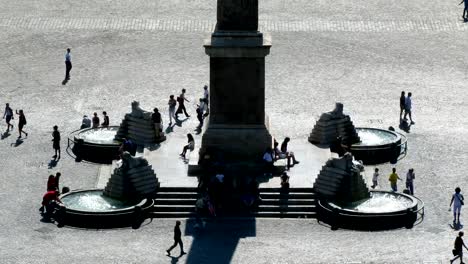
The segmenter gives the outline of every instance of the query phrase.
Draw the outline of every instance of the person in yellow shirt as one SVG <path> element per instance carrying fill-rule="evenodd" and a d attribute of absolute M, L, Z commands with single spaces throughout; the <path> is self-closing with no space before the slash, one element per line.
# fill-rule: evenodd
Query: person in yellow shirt
<path fill-rule="evenodd" d="M 389 176 L 389 179 L 391 186 L 393 192 L 397 192 L 397 180 L 402 180 L 398 175 L 396 172 L 396 168 L 392 168 L 392 172 Z"/>

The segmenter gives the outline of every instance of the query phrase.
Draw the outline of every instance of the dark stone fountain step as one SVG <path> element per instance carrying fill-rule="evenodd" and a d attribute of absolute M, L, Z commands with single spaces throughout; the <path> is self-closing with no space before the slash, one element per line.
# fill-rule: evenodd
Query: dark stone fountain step
<path fill-rule="evenodd" d="M 283 200 L 288 199 L 315 199 L 316 197 L 316 195 L 315 194 L 303 193 L 262 193 L 261 191 L 260 196 L 260 198 L 265 199 L 279 199 Z"/>
<path fill-rule="evenodd" d="M 196 218 L 197 216 L 198 215 L 194 212 L 153 212 L 149 213 L 149 215 L 150 218 Z"/>
<path fill-rule="evenodd" d="M 251 216 L 261 218 L 315 218 L 317 217 L 315 212 L 256 212 L 251 214 Z"/>

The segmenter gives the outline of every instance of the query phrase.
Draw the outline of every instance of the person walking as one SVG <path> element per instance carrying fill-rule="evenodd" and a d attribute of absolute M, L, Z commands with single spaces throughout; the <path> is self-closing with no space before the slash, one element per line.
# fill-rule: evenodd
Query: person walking
<path fill-rule="evenodd" d="M 373 184 L 371 187 L 373 189 L 375 189 L 379 184 L 378 185 L 379 169 L 377 168 L 375 168 L 375 170 L 373 174 L 372 180 Z"/>
<path fill-rule="evenodd" d="M 196 111 L 197 115 L 197 118 L 199 122 L 199 126 L 197 127 L 201 128 L 203 126 L 204 120 L 204 114 L 206 110 L 206 105 L 204 97 L 199 99 L 199 105 L 198 103 Z"/>
<path fill-rule="evenodd" d="M 192 134 L 189 133 L 187 134 L 188 144 L 183 147 L 183 150 L 181 154 L 179 155 L 185 159 L 186 158 L 186 154 L 187 150 L 193 151 L 195 146 L 195 142 L 193 137 Z"/>
<path fill-rule="evenodd" d="M 67 51 L 65 55 L 65 62 L 66 70 L 65 81 L 71 80 L 70 79 L 70 72 L 72 68 L 71 57 L 71 49 L 69 48 L 67 48 Z"/>
<path fill-rule="evenodd" d="M 100 120 L 99 117 L 98 117 L 96 112 L 94 112 L 92 120 L 92 128 L 98 128 L 100 124 Z"/>
<path fill-rule="evenodd" d="M 415 177 L 414 169 L 412 168 L 407 172 L 406 179 L 406 187 L 411 195 L 414 195 L 414 183 L 413 185 Z"/>
<path fill-rule="evenodd" d="M 10 123 L 13 118 L 13 111 L 9 105 L 9 103 L 6 103 L 5 111 L 4 112 L 3 119 L 6 119 L 7 127 L 7 133 L 10 129 L 10 126 L 12 130 L 13 129 L 13 125 L 11 124 Z"/>
<path fill-rule="evenodd" d="M 19 111 L 17 110 L 15 111 L 18 116 L 19 114 L 18 123 L 18 130 L 19 134 L 18 138 L 20 138 L 22 137 L 22 133 L 24 133 L 27 138 L 28 134 L 28 133 L 24 131 L 23 130 L 24 125 L 28 124 L 27 123 L 26 118 L 24 114 L 23 110 L 20 109 Z"/>
<path fill-rule="evenodd" d="M 396 168 L 392 168 L 392 172 L 389 176 L 389 179 L 391 186 L 393 192 L 397 192 L 397 180 L 401 180 L 401 179 L 396 172 Z"/>
<path fill-rule="evenodd" d="M 405 108 L 406 99 L 405 92 L 403 91 L 401 92 L 400 101 L 400 120 L 401 122 L 402 118 Z"/>
<path fill-rule="evenodd" d="M 100 125 L 103 127 L 108 127 L 110 123 L 109 117 L 107 115 L 106 111 L 103 111 L 103 116 L 104 122 Z"/>
<path fill-rule="evenodd" d="M 186 89 L 182 89 L 182 91 L 178 98 L 177 97 L 178 104 L 179 102 L 178 108 L 175 114 L 176 114 L 176 118 L 179 113 L 184 113 L 187 118 L 191 116 L 187 113 L 184 103 L 186 102 L 184 101 L 190 102 L 189 100 L 185 98 Z"/>
<path fill-rule="evenodd" d="M 459 5 L 462 5 L 460 4 L 465 3 L 464 5 L 464 9 L 463 12 L 462 17 L 464 21 L 464 22 L 468 22 L 468 0 L 462 0 Z"/>
<path fill-rule="evenodd" d="M 460 231 L 454 242 L 454 248 L 452 251 L 455 257 L 449 261 L 451 262 L 449 263 L 453 263 L 456 259 L 460 258 L 460 263 L 463 264 L 463 247 L 468 250 L 467 246 L 465 245 L 463 240 L 462 238 L 464 234 L 464 232 L 462 231 Z"/>
<path fill-rule="evenodd" d="M 52 135 L 53 139 L 52 140 L 53 144 L 53 148 L 55 151 L 55 155 L 52 157 L 55 158 L 60 159 L 61 154 L 60 147 L 60 142 L 61 138 L 60 137 L 60 132 L 58 131 L 58 127 L 56 124 L 53 128 L 53 131 Z"/>
<path fill-rule="evenodd" d="M 174 95 L 170 95 L 168 103 L 169 109 L 169 117 L 170 123 L 169 121 L 169 126 L 172 125 L 172 120 L 173 118 L 176 119 L 175 113 L 177 102 L 174 98 Z"/>
<path fill-rule="evenodd" d="M 204 87 L 204 92 L 203 99 L 205 100 L 206 108 L 206 115 L 210 114 L 209 113 L 209 92 L 208 87 L 206 84 Z"/>
<path fill-rule="evenodd" d="M 464 198 L 462 194 L 461 195 L 461 191 L 460 187 L 456 187 L 455 190 L 455 192 L 452 196 L 452 198 L 449 207 L 449 211 L 452 209 L 450 208 L 452 205 L 453 203 L 453 212 L 454 218 L 453 222 L 456 223 L 460 223 L 460 216 L 462 207 L 464 204 Z"/>
<path fill-rule="evenodd" d="M 412 101 L 411 96 L 412 98 L 412 94 L 413 93 L 409 92 L 407 98 L 406 96 L 405 105 L 405 111 L 404 118 L 402 119 L 407 120 L 406 117 L 408 114 L 410 119 L 411 124 L 415 124 L 415 123 L 412 118 Z"/>
<path fill-rule="evenodd" d="M 181 234 L 180 225 L 181 223 L 178 219 L 174 228 L 174 243 L 170 248 L 166 250 L 166 251 L 169 256 L 172 249 L 174 249 L 178 244 L 180 247 L 180 255 L 182 255 L 186 254 L 183 249 L 183 243 L 181 239 Z"/>

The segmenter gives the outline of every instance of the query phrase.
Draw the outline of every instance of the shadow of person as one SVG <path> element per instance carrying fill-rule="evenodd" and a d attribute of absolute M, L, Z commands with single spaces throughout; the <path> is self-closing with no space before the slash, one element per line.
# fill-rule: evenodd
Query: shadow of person
<path fill-rule="evenodd" d="M 167 125 L 169 126 L 165 129 L 165 133 L 168 134 L 174 131 L 173 130 L 173 129 L 177 122 L 177 118 L 175 122 L 176 123 L 171 124 L 173 125 Z"/>
<path fill-rule="evenodd" d="M 198 127 L 194 130 L 196 135 L 197 135 L 201 134 L 202 130 L 201 126 L 196 126 Z"/>
<path fill-rule="evenodd" d="M 405 132 L 408 133 L 410 133 L 411 124 L 406 120 L 402 119 L 403 120 L 400 120 L 399 128 Z"/>
<path fill-rule="evenodd" d="M 243 238 L 256 236 L 256 222 L 255 218 L 249 218 L 235 219 L 216 219 L 206 221 L 204 225 L 200 226 L 196 219 L 187 219 L 185 227 L 185 235 L 193 236 L 194 239 L 188 252 L 186 263 L 230 263 L 239 242 Z"/>
<path fill-rule="evenodd" d="M 48 164 L 48 169 L 51 169 L 57 166 L 58 162 L 60 159 L 61 158 L 55 159 L 57 158 L 53 158 L 53 160 L 52 158 Z"/>
<path fill-rule="evenodd" d="M 23 143 L 24 142 L 23 139 L 19 138 L 16 138 L 18 139 L 14 142 L 16 143 L 11 143 L 11 146 L 16 147 L 17 147 Z"/>
<path fill-rule="evenodd" d="M 10 136 L 11 134 L 10 135 L 9 131 L 5 131 L 5 132 L 1 134 L 1 140 L 2 140 Z"/>
<path fill-rule="evenodd" d="M 179 256 L 175 257 L 176 256 L 166 255 L 171 258 L 171 262 L 169 263 L 173 264 L 178 263 L 179 259 L 185 254 L 180 254 Z"/>

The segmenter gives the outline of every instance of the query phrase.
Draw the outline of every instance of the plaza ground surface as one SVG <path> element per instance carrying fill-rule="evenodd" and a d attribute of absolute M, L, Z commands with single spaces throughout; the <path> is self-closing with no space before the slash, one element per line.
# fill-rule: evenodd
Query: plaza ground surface
<path fill-rule="evenodd" d="M 462 10 L 457 1 L 330 1 L 320 0 L 260 1 L 260 29 L 271 34 L 273 42 L 271 53 L 266 59 L 266 109 L 271 121 L 271 133 L 278 139 L 288 136 L 304 145 L 318 115 L 333 108 L 335 101 L 341 101 L 357 126 L 398 127 L 398 101 L 401 90 L 413 92 L 414 118 L 416 122 L 408 136 L 409 154 L 395 166 L 402 177 L 411 166 L 416 172 L 415 194 L 426 202 L 426 216 L 423 223 L 413 228 L 381 232 L 332 231 L 313 220 L 262 219 L 211 221 L 199 232 L 194 232 L 191 221 L 183 221 L 183 240 L 188 255 L 173 259 L 165 255 L 165 250 L 172 242 L 174 220 L 154 220 L 138 229 L 92 230 L 61 228 L 40 221 L 38 210 L 49 173 L 62 172 L 62 184 L 73 189 L 94 187 L 98 179 L 99 165 L 76 162 L 65 153 L 66 135 L 79 127 L 83 114 L 108 111 L 112 125 L 117 125 L 130 108 L 131 100 L 139 100 L 143 109 L 156 107 L 167 113 L 167 97 L 186 87 L 190 113 L 195 114 L 195 99 L 202 95 L 202 88 L 209 80 L 209 62 L 202 45 L 215 23 L 215 1 L 198 0 L 74 1 L 12 1 L 0 0 L 0 106 L 9 101 L 13 109 L 23 109 L 29 122 L 25 128 L 30 137 L 16 142 L 17 130 L 0 141 L 0 263 L 330 263 L 448 263 L 456 232 L 449 227 L 452 217 L 448 210 L 451 194 L 456 185 L 468 190 L 466 167 L 468 137 L 467 139 L 468 25 L 461 22 Z M 58 125 L 62 135 L 62 159 L 56 164 L 50 163 L 53 154 L 51 138 L 52 125 Z M 65 87 L 61 84 L 64 74 L 64 51 L 68 47 L 72 48 L 73 60 L 72 79 Z M 198 121 L 192 117 L 167 136 L 183 141 L 186 133 L 195 130 Z M 381 189 L 389 189 L 387 178 L 392 165 L 381 165 Z M 365 176 L 369 183 L 373 167 L 366 167 Z M 6 126 L 2 122 L 0 129 L 5 132 Z M 298 156 L 303 164 L 309 161 Z M 463 211 L 462 220 L 468 217 Z"/>

